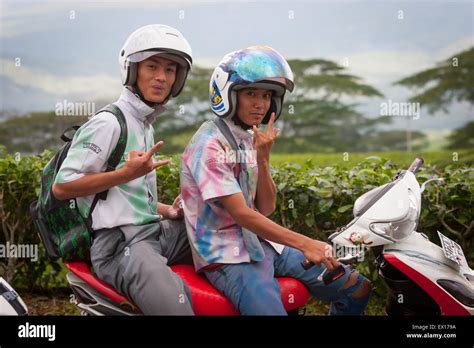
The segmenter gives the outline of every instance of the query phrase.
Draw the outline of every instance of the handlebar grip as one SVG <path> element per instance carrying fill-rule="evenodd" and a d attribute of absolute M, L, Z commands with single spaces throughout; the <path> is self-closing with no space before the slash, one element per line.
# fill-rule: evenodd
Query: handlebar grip
<path fill-rule="evenodd" d="M 420 169 L 424 162 L 424 159 L 421 157 L 416 157 L 414 161 L 412 163 L 408 169 L 408 171 L 412 172 L 414 174 Z"/>
<path fill-rule="evenodd" d="M 333 270 L 325 272 L 325 273 L 323 276 L 323 281 L 325 285 L 329 285 L 329 284 L 343 276 L 345 273 L 345 268 L 340 263 L 340 265 L 333 269 Z"/>
<path fill-rule="evenodd" d="M 322 275 L 322 279 L 325 285 L 329 285 L 329 284 L 343 276 L 345 274 L 346 270 L 343 265 L 344 264 L 340 264 L 340 265 L 331 270 L 327 269 L 327 268 L 324 270 Z M 304 260 L 301 264 L 304 269 L 307 270 L 313 266 L 314 264 L 313 262 L 306 260 Z"/>

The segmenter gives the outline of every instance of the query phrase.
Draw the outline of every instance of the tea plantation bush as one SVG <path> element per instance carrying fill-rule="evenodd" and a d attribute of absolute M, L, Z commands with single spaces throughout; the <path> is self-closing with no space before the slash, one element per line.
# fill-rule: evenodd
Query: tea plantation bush
<path fill-rule="evenodd" d="M 390 160 L 378 157 L 369 157 L 348 169 L 337 165 L 329 167 L 318 167 L 309 162 L 305 164 L 280 164 L 272 169 L 275 182 L 278 188 L 277 207 L 271 218 L 282 225 L 314 238 L 325 240 L 336 228 L 345 224 L 351 220 L 353 203 L 359 196 L 373 188 L 389 182 L 401 168 Z M 64 275 L 65 269 L 61 262 L 52 263 L 47 258 L 29 215 L 29 205 L 36 198 L 40 188 L 40 170 L 53 155 L 49 150 L 38 156 L 28 156 L 22 157 L 4 153 L 0 155 L 0 213 L 1 223 L 0 244 L 39 244 L 40 255 L 36 262 L 18 258 L 0 258 L 0 275 L 11 281 L 14 287 L 31 289 L 40 288 L 51 288 L 67 286 Z M 428 186 L 422 197 L 422 213 L 417 230 L 426 233 L 432 241 L 438 243 L 436 229 L 457 241 L 462 246 L 471 265 L 474 259 L 474 208 L 473 195 L 474 169 L 465 164 L 459 163 L 439 168 L 435 165 L 425 165 L 417 175 L 419 183 L 431 178 L 442 177 L 446 179 L 443 184 L 435 183 Z M 157 172 L 157 178 L 160 201 L 170 204 L 179 191 L 179 156 L 175 156 L 171 165 L 160 168 Z M 379 283 L 370 255 L 358 268 L 378 285 Z M 384 291 L 382 286 L 378 291 Z"/>

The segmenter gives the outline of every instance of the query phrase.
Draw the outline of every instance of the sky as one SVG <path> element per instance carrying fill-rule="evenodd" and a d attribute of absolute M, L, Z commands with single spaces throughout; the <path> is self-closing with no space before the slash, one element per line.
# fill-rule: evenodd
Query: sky
<path fill-rule="evenodd" d="M 427 68 L 474 45 L 474 1 L 209 1 L 22 1 L 0 0 L 0 111 L 21 113 L 54 110 L 57 102 L 74 101 L 116 100 L 122 90 L 118 64 L 118 53 L 128 35 L 137 28 L 146 24 L 159 23 L 170 25 L 180 30 L 192 46 L 195 64 L 213 68 L 226 53 L 255 44 L 265 44 L 273 47 L 287 58 L 316 58 L 329 59 L 347 67 L 349 73 L 356 75 L 382 92 L 385 97 L 359 100 L 353 100 L 361 103 L 359 110 L 370 116 L 379 116 L 381 103 L 388 101 L 405 102 L 412 92 L 406 88 L 392 85 L 395 81 Z M 459 127 L 474 118 L 474 108 L 464 103 L 450 105 L 448 115 L 440 112 L 431 117 L 422 107 L 420 118 L 409 121 L 413 130 L 450 129 Z M 403 129 L 407 124 L 407 118 L 394 117 L 391 127 Z"/>

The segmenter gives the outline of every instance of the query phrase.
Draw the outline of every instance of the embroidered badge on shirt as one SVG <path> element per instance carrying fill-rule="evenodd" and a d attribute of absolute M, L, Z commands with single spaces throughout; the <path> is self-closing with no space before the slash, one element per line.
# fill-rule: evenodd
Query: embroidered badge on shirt
<path fill-rule="evenodd" d="M 101 152 L 102 150 L 99 146 L 93 143 L 88 142 L 84 142 L 83 144 L 83 148 L 86 148 L 91 150 L 97 154 Z"/>

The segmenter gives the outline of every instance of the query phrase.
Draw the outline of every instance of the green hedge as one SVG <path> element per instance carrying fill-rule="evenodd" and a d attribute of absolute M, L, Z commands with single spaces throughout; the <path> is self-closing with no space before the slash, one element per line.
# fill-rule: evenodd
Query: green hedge
<path fill-rule="evenodd" d="M 277 208 L 271 217 L 275 221 L 296 231 L 312 237 L 324 240 L 339 226 L 343 225 L 352 219 L 352 206 L 356 198 L 373 188 L 389 182 L 400 168 L 390 160 L 377 157 L 370 157 L 349 169 L 338 166 L 319 168 L 309 162 L 305 165 L 289 164 L 282 164 L 273 168 L 273 176 L 278 188 Z M 474 221 L 473 194 L 474 169 L 464 164 L 455 164 L 440 168 L 430 165 L 424 166 L 417 175 L 419 182 L 435 177 L 443 177 L 447 180 L 442 184 L 431 184 L 423 194 L 421 219 L 418 228 L 429 236 L 432 241 L 438 243 L 436 230 L 440 231 L 461 244 L 471 265 L 474 259 L 473 230 Z M 38 156 L 17 157 L 3 153 L 0 159 L 0 210 L 1 224 L 0 245 L 8 241 L 15 244 L 41 243 L 33 227 L 29 213 L 29 205 L 37 196 L 40 186 L 40 171 L 52 155 L 49 150 Z M 65 271 L 61 263 L 51 263 L 45 256 L 43 247 L 40 245 L 40 256 L 37 263 L 14 258 L 0 259 L 0 275 L 9 278 L 15 287 L 32 289 L 36 287 L 49 288 L 66 286 Z M 175 156 L 171 165 L 160 168 L 157 172 L 159 200 L 169 204 L 178 193 L 179 173 L 179 156 Z M 370 257 L 358 268 L 367 276 L 379 284 Z"/>

